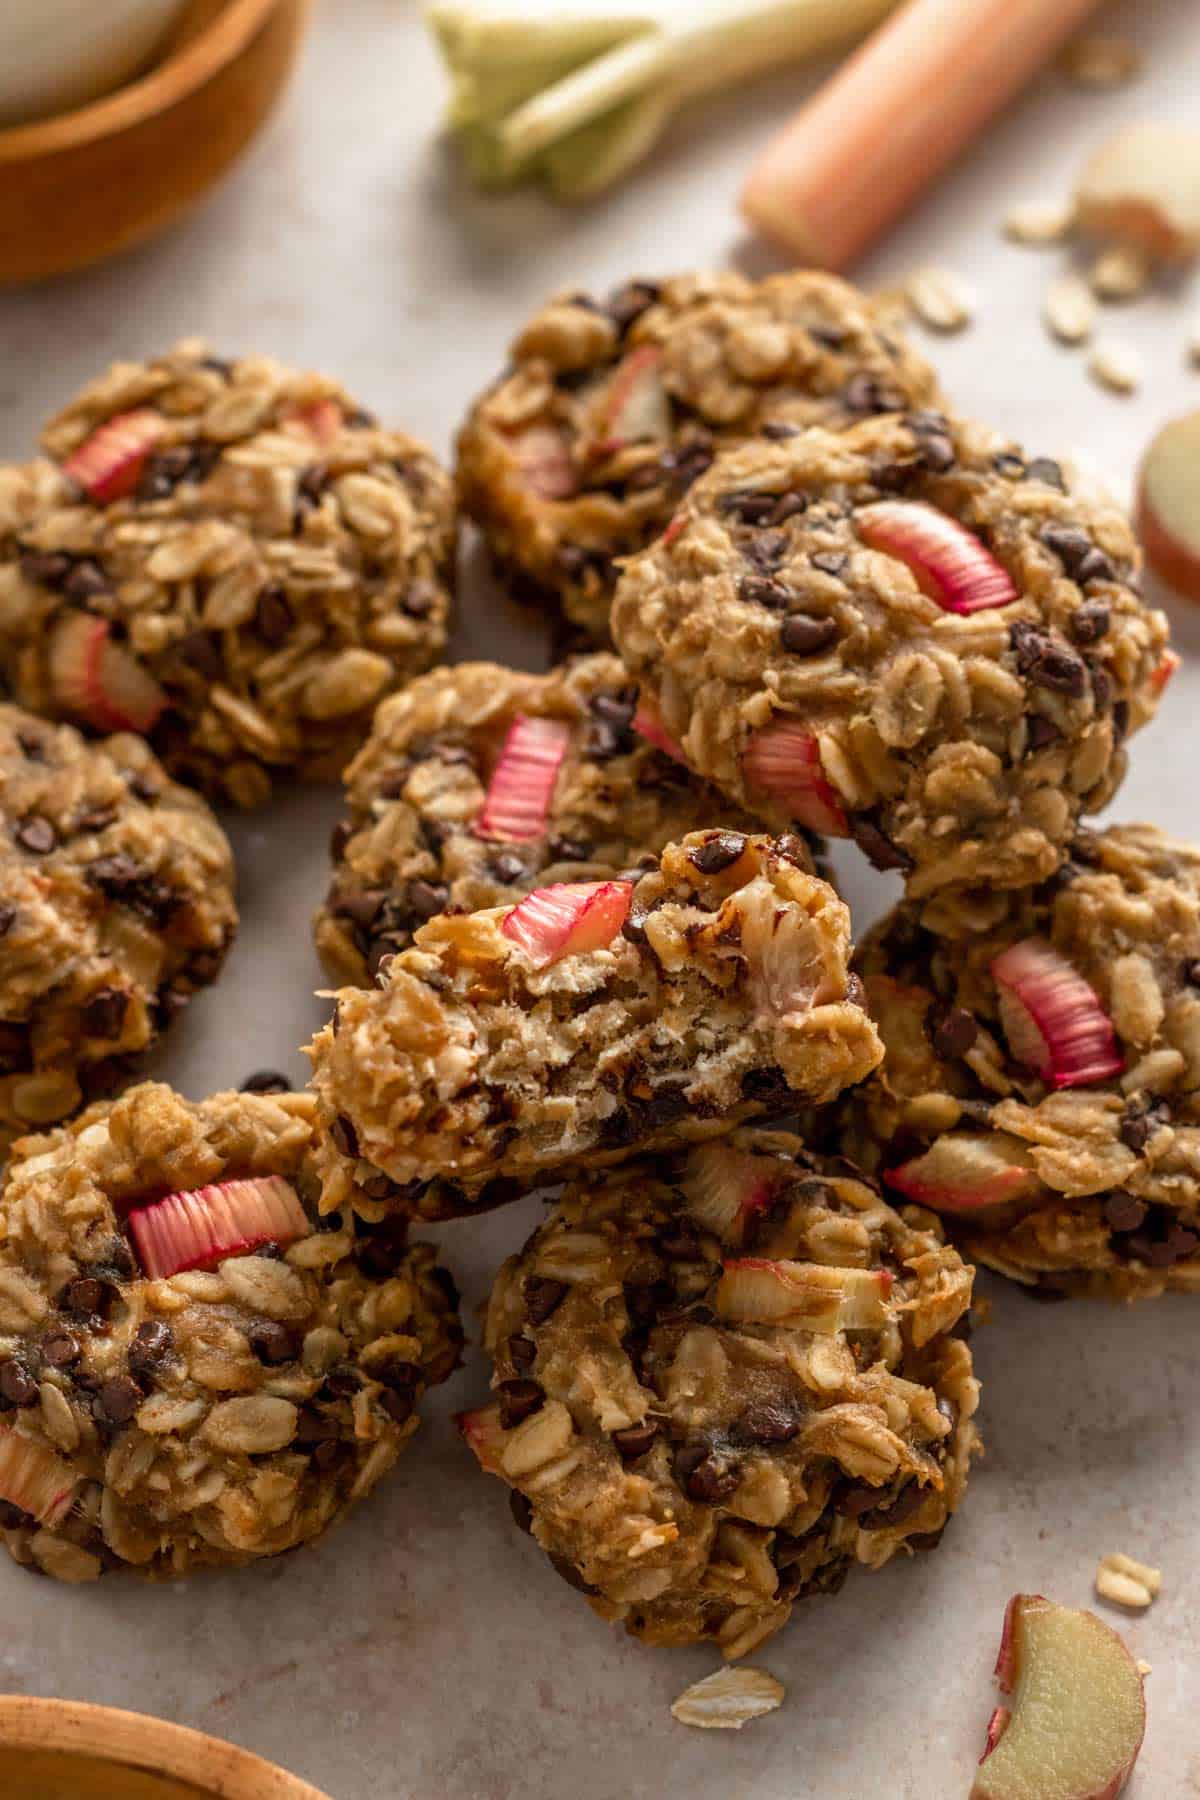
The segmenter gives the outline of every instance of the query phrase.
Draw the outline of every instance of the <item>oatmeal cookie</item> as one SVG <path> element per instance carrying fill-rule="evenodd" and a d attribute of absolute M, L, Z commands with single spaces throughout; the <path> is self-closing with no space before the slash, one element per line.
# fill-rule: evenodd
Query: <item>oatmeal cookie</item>
<path fill-rule="evenodd" d="M 615 559 L 646 546 L 666 524 L 690 484 L 708 467 L 717 448 L 760 432 L 784 433 L 798 425 L 823 424 L 835 429 L 867 415 L 929 404 L 938 398 L 933 372 L 859 292 L 830 274 L 801 270 L 754 283 L 733 272 L 626 283 L 601 303 L 579 293 L 558 297 L 534 316 L 513 343 L 511 367 L 476 404 L 459 438 L 458 481 L 463 506 L 482 527 L 496 560 L 561 609 L 592 641 L 607 642 Z"/>
<path fill-rule="evenodd" d="M 1107 804 L 1125 772 L 1124 739 L 1151 717 L 1176 660 L 1166 647 L 1166 619 L 1138 598 L 1138 546 L 1117 507 L 1074 494 L 1056 463 L 1026 457 L 968 424 L 925 412 L 868 421 L 838 435 L 816 428 L 788 442 L 730 450 L 692 490 L 669 531 L 623 570 L 613 610 L 614 631 L 623 659 L 694 768 L 777 828 L 796 818 L 823 832 L 852 836 L 877 867 L 904 870 L 910 898 L 953 885 L 1021 886 L 1049 875 L 1063 856 L 1079 815 Z"/>
<path fill-rule="evenodd" d="M 743 1656 L 786 1623 L 796 1598 L 838 1589 L 852 1564 L 880 1567 L 899 1551 L 933 1548 L 963 1496 L 973 1450 L 978 1388 L 964 1331 L 974 1275 L 936 1228 L 909 1225 L 846 1163 L 816 1159 L 787 1133 L 747 1130 L 679 1157 L 578 1178 L 550 1218 L 500 1271 L 491 1297 L 485 1340 L 495 1363 L 493 1402 L 460 1418 L 460 1428 L 483 1467 L 510 1483 L 514 1517 L 599 1614 L 653 1645 L 715 1640 L 729 1659 Z"/>
<path fill-rule="evenodd" d="M 334 981 L 362 985 L 372 980 L 384 958 L 408 946 L 418 925 L 443 910 L 473 911 L 518 899 L 537 885 L 635 873 L 667 844 L 706 824 L 754 830 L 745 816 L 634 730 L 637 695 L 616 658 L 598 653 L 541 676 L 478 662 L 432 671 L 380 705 L 368 740 L 346 773 L 348 816 L 334 831 L 334 879 L 314 926 L 319 954 Z"/>
<path fill-rule="evenodd" d="M 216 980 L 237 926 L 233 860 L 228 842 L 203 799 L 170 781 L 142 739 L 126 734 L 87 744 L 71 726 L 56 726 L 11 705 L 0 705 L 0 1152 L 19 1134 L 60 1121 L 91 1099 L 115 1090 L 193 991 Z"/>
<path fill-rule="evenodd" d="M 331 381 L 254 356 L 226 364 L 192 341 L 147 364 L 116 364 L 45 428 L 45 459 L 0 471 L 0 664 L 13 696 L 34 710 L 107 731 L 130 728 L 146 734 L 172 773 L 223 801 L 251 807 L 268 798 L 274 778 L 289 770 L 314 779 L 332 779 L 365 735 L 376 700 L 438 658 L 446 639 L 455 533 L 450 480 L 423 446 L 402 433 L 383 429 Z"/>
<path fill-rule="evenodd" d="M 436 917 L 386 966 L 378 989 L 342 989 L 332 1021 L 310 1045 L 323 1142 L 319 1150 L 325 1205 L 379 1217 L 389 1209 L 437 1218 L 501 1202 L 574 1166 L 603 1164 L 691 1139 L 716 1135 L 799 1096 L 826 1102 L 877 1065 L 882 1051 L 848 970 L 850 916 L 831 888 L 809 872 L 805 845 L 711 829 L 664 849 L 658 866 L 639 879 L 560 884 L 537 890 L 512 908 Z"/>
<path fill-rule="evenodd" d="M 1200 852 L 1143 824 L 1080 834 L 1057 877 L 1026 893 L 981 895 L 962 901 L 952 937 L 933 935 L 913 905 L 903 905 L 866 937 L 858 964 L 887 1049 L 886 1063 L 845 1105 L 838 1120 L 837 1142 L 882 1176 L 890 1191 L 937 1210 L 970 1257 L 1033 1289 L 1134 1299 L 1200 1289 Z"/>
<path fill-rule="evenodd" d="M 312 1100 L 309 1095 L 225 1093 L 194 1105 L 160 1084 L 146 1083 L 56 1133 L 23 1141 L 0 1195 L 0 1533 L 13 1557 L 66 1581 L 83 1581 L 120 1566 L 172 1577 L 202 1565 L 239 1565 L 312 1539 L 381 1478 L 417 1427 L 420 1396 L 455 1368 L 462 1339 L 453 1285 L 427 1245 L 406 1246 L 402 1226 L 380 1232 L 328 1217 L 317 1229 Z"/>

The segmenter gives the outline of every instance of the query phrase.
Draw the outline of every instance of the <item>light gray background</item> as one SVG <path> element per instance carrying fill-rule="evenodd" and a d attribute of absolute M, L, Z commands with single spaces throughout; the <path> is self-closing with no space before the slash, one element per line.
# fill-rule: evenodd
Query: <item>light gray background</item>
<path fill-rule="evenodd" d="M 965 1795 L 993 1699 L 989 1676 L 1006 1597 L 1019 1588 L 1086 1605 L 1097 1555 L 1117 1547 L 1164 1566 L 1165 1591 L 1149 1615 L 1125 1625 L 1131 1645 L 1151 1662 L 1148 1742 L 1130 1794 L 1141 1800 L 1200 1793 L 1200 1683 L 1193 1573 L 1198 1459 L 1196 1312 L 1178 1299 L 1123 1312 L 1090 1306 L 1039 1307 L 994 1283 L 995 1323 L 977 1339 L 988 1454 L 940 1554 L 852 1580 L 839 1599 L 811 1601 L 758 1657 L 789 1689 L 783 1710 L 736 1735 L 691 1733 L 669 1719 L 669 1700 L 716 1663 L 711 1651 L 649 1653 L 601 1624 L 511 1527 L 503 1486 L 480 1477 L 448 1421 L 486 1386 L 479 1355 L 437 1396 L 428 1425 L 384 1488 L 320 1548 L 260 1569 L 157 1590 L 115 1580 L 71 1591 L 0 1566 L 0 1688 L 128 1705 L 230 1737 L 308 1777 L 339 1800 L 606 1800 L 616 1795 L 772 1800 L 939 1800 Z M 0 300 L 0 455 L 24 455 L 40 420 L 114 356 L 138 356 L 187 333 L 329 369 L 383 415 L 447 447 L 467 401 L 499 368 L 510 332 L 547 291 L 728 260 L 765 272 L 771 257 L 742 241 L 732 203 L 765 133 L 793 109 L 804 80 L 791 74 L 720 102 L 681 127 L 646 170 L 601 205 L 565 213 L 528 196 L 486 201 L 466 191 L 434 137 L 442 83 L 412 0 L 323 0 L 304 64 L 283 109 L 220 196 L 170 238 L 100 273 Z M 1131 0 L 1102 19 L 1135 30 L 1150 63 L 1142 83 L 1118 95 L 1084 96 L 1050 75 L 863 270 L 874 283 L 933 259 L 968 275 L 980 297 L 975 329 L 933 349 L 957 402 L 1045 451 L 1084 448 L 1124 479 L 1156 423 L 1200 398 L 1182 347 L 1200 298 L 1180 289 L 1105 320 L 1146 354 L 1150 373 L 1140 397 L 1118 401 L 1090 385 L 1078 356 L 1052 348 L 1037 321 L 1042 289 L 1056 258 L 1003 244 L 997 223 L 1009 203 L 1064 187 L 1085 148 L 1126 117 L 1195 117 L 1200 40 L 1194 0 Z M 196 1097 L 265 1064 L 304 1070 L 297 1048 L 323 1016 L 306 923 L 323 887 L 335 795 L 294 795 L 265 816 L 235 822 L 244 931 L 220 988 L 198 1000 L 159 1069 Z M 1161 721 L 1140 737 L 1119 812 L 1196 833 L 1200 612 L 1175 611 L 1184 663 Z M 540 636 L 473 568 L 465 588 L 459 651 L 541 659 Z M 473 1312 L 494 1266 L 532 1224 L 532 1204 L 440 1233 Z M 889 890 L 844 854 L 845 889 L 864 924 Z"/>

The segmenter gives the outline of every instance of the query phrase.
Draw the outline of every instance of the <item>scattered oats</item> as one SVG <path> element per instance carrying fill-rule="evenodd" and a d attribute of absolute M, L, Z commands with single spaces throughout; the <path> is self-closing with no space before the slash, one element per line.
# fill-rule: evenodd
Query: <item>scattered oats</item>
<path fill-rule="evenodd" d="M 1129 40 L 1121 37 L 1088 34 L 1077 38 L 1067 45 L 1060 58 L 1060 66 L 1068 78 L 1079 86 L 1091 89 L 1108 89 L 1129 83 L 1140 72 L 1143 58 L 1136 45 Z"/>
<path fill-rule="evenodd" d="M 1061 243 L 1070 233 L 1074 225 L 1075 211 L 1073 200 L 1060 202 L 1030 202 L 1013 207 L 1004 218 L 1004 232 L 1012 240 L 1025 246 L 1047 246 Z"/>
<path fill-rule="evenodd" d="M 1065 274 L 1055 279 L 1048 289 L 1044 311 L 1045 320 L 1053 335 L 1062 343 L 1077 344 L 1086 341 L 1091 334 L 1096 312 L 1096 302 L 1090 289 L 1081 278 L 1073 274 Z"/>
<path fill-rule="evenodd" d="M 1141 357 L 1129 347 L 1109 340 L 1098 343 L 1093 350 L 1088 363 L 1089 372 L 1097 382 L 1112 392 L 1125 395 L 1135 392 L 1141 384 L 1143 369 Z"/>
<path fill-rule="evenodd" d="M 1103 301 L 1121 301 L 1137 298 L 1145 292 L 1150 280 L 1150 265 L 1143 253 L 1136 248 L 1126 245 L 1118 245 L 1101 252 L 1089 270 L 1088 281 L 1093 293 Z"/>
<path fill-rule="evenodd" d="M 972 301 L 963 283 L 951 271 L 931 266 L 915 271 L 905 282 L 904 291 L 911 311 L 928 327 L 941 333 L 955 333 L 970 323 L 973 313 Z"/>
<path fill-rule="evenodd" d="M 1133 1609 L 1143 1609 L 1148 1607 L 1161 1590 L 1162 1580 L 1161 1572 L 1121 1553 L 1112 1553 L 1103 1557 L 1098 1564 L 1095 1580 L 1096 1593 L 1103 1599 Z"/>
<path fill-rule="evenodd" d="M 771 1712 L 781 1704 L 785 1693 L 783 1686 L 767 1672 L 749 1667 L 722 1668 L 685 1690 L 671 1706 L 672 1717 L 683 1724 L 706 1729 L 740 1729 L 748 1721 Z"/>

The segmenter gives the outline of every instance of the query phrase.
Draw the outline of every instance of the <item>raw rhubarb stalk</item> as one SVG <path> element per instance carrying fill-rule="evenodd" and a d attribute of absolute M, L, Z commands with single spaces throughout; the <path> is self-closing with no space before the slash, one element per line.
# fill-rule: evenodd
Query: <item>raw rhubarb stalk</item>
<path fill-rule="evenodd" d="M 487 790 L 485 801 L 476 825 L 477 836 L 517 843 L 534 841 L 543 835 L 558 775 L 570 741 L 569 727 L 562 721 L 517 714 L 509 728 Z"/>
<path fill-rule="evenodd" d="M 714 1304 L 720 1317 L 746 1322 L 783 1324 L 827 1335 L 843 1329 L 877 1328 L 886 1323 L 893 1276 L 887 1270 L 845 1269 L 818 1264 L 750 1257 L 725 1261 Z"/>
<path fill-rule="evenodd" d="M 704 1144 L 689 1154 L 683 1187 L 690 1215 L 726 1243 L 741 1244 L 750 1218 L 770 1205 L 781 1181 L 778 1165 L 766 1158 L 756 1157 L 721 1144 Z"/>
<path fill-rule="evenodd" d="M 165 692 L 129 651 L 112 640 L 110 622 L 86 613 L 71 613 L 56 627 L 47 653 L 51 685 L 59 705 L 67 712 L 101 732 L 131 731 L 144 734 L 153 727 L 168 702 Z"/>
<path fill-rule="evenodd" d="M 943 170 L 956 163 L 964 148 L 1055 52 L 1096 6 L 1099 0 L 909 0 L 848 61 L 763 152 L 743 191 L 741 205 L 746 217 L 797 261 L 840 270 L 865 251 Z"/>
<path fill-rule="evenodd" d="M 667 731 L 655 702 L 644 691 L 640 694 L 632 723 L 635 732 L 677 762 L 686 765 L 686 757 L 678 741 Z"/>
<path fill-rule="evenodd" d="M 52 1525 L 60 1520 L 69 1509 L 79 1479 L 65 1462 L 48 1449 L 10 1428 L 0 1430 L 0 1498 L 36 1519 L 41 1525 Z"/>
<path fill-rule="evenodd" d="M 1019 1140 L 1000 1133 L 951 1132 L 939 1138 L 925 1153 L 883 1173 L 887 1185 L 912 1201 L 942 1213 L 971 1214 L 983 1209 L 1034 1197 L 1041 1185 Z"/>
<path fill-rule="evenodd" d="M 632 881 L 609 881 L 589 883 L 561 883 L 533 891 L 502 919 L 499 930 L 522 950 L 536 968 L 543 968 L 567 956 L 604 948 L 618 935 L 629 913 L 633 888 Z"/>
<path fill-rule="evenodd" d="M 107 504 L 129 495 L 138 485 L 151 450 L 163 433 L 163 422 L 159 415 L 149 409 L 139 409 L 110 419 L 95 429 L 84 442 L 75 449 L 62 465 L 62 473 L 75 482 L 96 504 Z"/>
<path fill-rule="evenodd" d="M 142 1268 L 152 1279 L 163 1279 L 184 1270 L 212 1268 L 225 1259 L 248 1254 L 267 1242 L 285 1245 L 309 1234 L 310 1226 L 292 1185 L 278 1176 L 237 1180 L 171 1195 L 161 1201 L 131 1213 L 128 1222 Z"/>
<path fill-rule="evenodd" d="M 989 969 L 997 985 L 1001 1023 L 1013 1057 L 1055 1088 L 1072 1087 L 1109 1079 L 1125 1068 L 1113 1027 L 1095 992 L 1069 962 L 1044 940 L 1034 937 L 1015 944 L 992 961 Z"/>
<path fill-rule="evenodd" d="M 665 439 L 670 433 L 672 420 L 669 400 L 661 376 L 662 350 L 655 346 L 642 345 L 627 355 L 618 366 L 611 379 L 604 407 L 604 438 L 597 448 L 604 454 L 614 453 L 630 443 L 647 440 Z"/>
<path fill-rule="evenodd" d="M 1012 603 L 1020 597 L 1008 573 L 976 537 L 952 517 L 920 502 L 884 501 L 859 509 L 855 525 L 863 541 L 906 565 L 923 593 L 946 611 L 966 615 Z"/>
<path fill-rule="evenodd" d="M 758 732 L 750 739 L 743 754 L 743 771 L 748 784 L 779 801 L 797 822 L 817 832 L 833 836 L 848 836 L 848 823 L 835 791 L 823 773 L 817 739 L 798 720 L 784 719 Z"/>

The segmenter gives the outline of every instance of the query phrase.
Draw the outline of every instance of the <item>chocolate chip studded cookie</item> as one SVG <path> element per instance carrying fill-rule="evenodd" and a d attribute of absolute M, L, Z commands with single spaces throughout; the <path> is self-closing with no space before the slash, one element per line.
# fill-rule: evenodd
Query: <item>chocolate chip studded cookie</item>
<path fill-rule="evenodd" d="M 540 677 L 481 662 L 434 670 L 379 706 L 369 739 L 347 771 L 348 816 L 334 834 L 335 871 L 328 896 L 314 923 L 317 947 L 333 980 L 361 985 L 374 977 L 384 959 L 407 946 L 420 923 L 448 908 L 467 912 L 518 899 L 537 885 L 634 874 L 668 843 L 699 827 L 725 821 L 734 829 L 753 830 L 747 818 L 635 730 L 637 695 L 616 657 L 596 654 Z"/>
<path fill-rule="evenodd" d="M 336 775 L 366 732 L 374 704 L 389 690 L 434 662 L 444 646 L 451 592 L 454 519 L 450 482 L 426 449 L 402 433 L 383 429 L 332 382 L 253 356 L 226 364 L 192 341 L 147 364 L 118 364 L 52 421 L 42 436 L 47 459 L 0 473 L 0 662 L 14 697 L 30 708 L 102 731 L 134 730 L 148 737 L 172 773 L 219 799 L 250 807 L 268 798 L 274 777 L 289 771 L 321 780 Z"/>
<path fill-rule="evenodd" d="M 434 918 L 384 968 L 378 989 L 342 989 L 332 1021 L 310 1046 L 323 1142 L 318 1150 L 326 1205 L 378 1217 L 391 1210 L 437 1218 L 500 1203 L 577 1165 L 599 1165 L 723 1131 L 801 1096 L 826 1102 L 878 1064 L 881 1049 L 848 970 L 849 914 L 830 887 L 811 873 L 805 846 L 712 829 L 665 848 L 656 866 L 640 878 L 560 883 L 536 889 L 512 907 Z"/>
<path fill-rule="evenodd" d="M 512 345 L 512 367 L 476 404 L 460 436 L 458 474 L 462 504 L 480 524 L 498 561 L 565 613 L 592 641 L 607 642 L 615 559 L 643 547 L 664 527 L 692 482 L 707 469 L 718 446 L 759 433 L 785 432 L 801 424 L 842 425 L 868 415 L 930 404 L 937 396 L 932 371 L 856 290 L 831 275 L 802 270 L 753 283 L 734 273 L 626 283 L 600 303 L 583 294 L 560 296 L 535 315 Z"/>
<path fill-rule="evenodd" d="M 836 1140 L 881 1176 L 889 1192 L 935 1210 L 972 1258 L 1034 1289 L 1131 1299 L 1200 1287 L 1200 853 L 1143 824 L 1077 836 L 1068 861 L 1053 880 L 1031 891 L 963 899 L 953 938 L 926 931 L 915 907 L 903 905 L 866 938 L 859 961 L 868 1000 L 888 1048 L 885 1065 L 844 1105 Z"/>
<path fill-rule="evenodd" d="M 426 1244 L 406 1247 L 402 1230 L 376 1232 L 328 1217 L 318 1230 L 310 1096 L 225 1093 L 194 1106 L 160 1084 L 144 1084 L 61 1131 L 25 1142 L 0 1194 L 0 1534 L 13 1557 L 66 1581 L 84 1581 L 121 1566 L 170 1577 L 203 1565 L 239 1565 L 312 1539 L 380 1480 L 417 1427 L 417 1406 L 426 1388 L 454 1370 L 461 1342 L 453 1285 Z"/>
<path fill-rule="evenodd" d="M 974 884 L 1015 888 L 1048 876 L 1062 859 L 1080 814 L 1107 804 L 1124 774 L 1124 740 L 1151 717 L 1176 660 L 1166 646 L 1166 619 L 1139 599 L 1137 545 L 1119 509 L 1073 494 L 1058 465 L 999 445 L 979 429 L 927 411 L 869 421 L 838 435 L 817 428 L 788 442 L 730 450 L 692 490 L 661 540 L 626 565 L 614 603 L 613 628 L 623 659 L 693 767 L 776 828 L 791 820 L 855 839 L 876 867 L 904 870 L 911 898 Z"/>
<path fill-rule="evenodd" d="M 137 1061 L 195 990 L 215 981 L 237 926 L 232 855 L 227 840 L 203 799 L 171 782 L 146 745 L 131 734 L 89 744 L 70 726 L 57 726 L 11 705 L 0 705 L 0 1153 L 20 1134 L 57 1122 L 128 1079 Z"/>
<path fill-rule="evenodd" d="M 933 1548 L 964 1493 L 975 1437 L 977 1387 L 963 1327 L 974 1274 L 932 1228 L 908 1225 L 849 1165 L 816 1159 L 785 1132 L 741 1131 L 669 1163 L 638 1164 L 574 1181 L 550 1219 L 499 1272 L 487 1315 L 487 1345 L 495 1361 L 494 1400 L 459 1423 L 481 1465 L 511 1485 L 513 1516 L 599 1614 L 653 1645 L 715 1640 L 729 1659 L 743 1656 L 786 1623 L 797 1598 L 838 1589 L 851 1566 L 880 1567 L 899 1551 Z"/>

